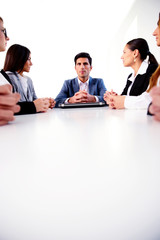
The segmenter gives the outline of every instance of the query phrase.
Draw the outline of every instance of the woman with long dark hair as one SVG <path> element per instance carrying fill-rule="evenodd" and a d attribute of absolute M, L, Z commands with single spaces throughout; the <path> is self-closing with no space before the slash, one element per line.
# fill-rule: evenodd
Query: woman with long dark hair
<path fill-rule="evenodd" d="M 17 44 L 13 44 L 8 50 L 6 56 L 3 70 L 8 76 L 10 80 L 10 82 L 13 87 L 13 91 L 21 94 L 20 102 L 31 102 L 34 104 L 35 108 L 35 112 L 43 112 L 47 111 L 49 107 L 53 108 L 55 104 L 54 99 L 48 98 L 37 98 L 34 88 L 32 80 L 28 76 L 24 75 L 24 72 L 29 72 L 32 65 L 31 57 L 31 53 L 29 49 L 27 47 Z"/>

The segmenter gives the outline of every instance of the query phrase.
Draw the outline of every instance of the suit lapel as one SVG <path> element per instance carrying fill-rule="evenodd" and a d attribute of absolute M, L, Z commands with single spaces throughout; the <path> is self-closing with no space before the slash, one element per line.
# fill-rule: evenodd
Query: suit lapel
<path fill-rule="evenodd" d="M 93 95 L 94 94 L 93 81 L 92 77 L 89 77 L 89 94 Z"/>
<path fill-rule="evenodd" d="M 74 94 L 79 91 L 79 87 L 78 80 L 76 77 L 73 81 L 73 86 L 72 84 Z"/>
<path fill-rule="evenodd" d="M 137 75 L 137 76 L 134 82 L 132 88 L 131 86 L 130 95 L 135 95 L 139 94 L 139 90 L 143 87 L 141 87 L 143 83 L 145 78 L 145 74 L 141 75 Z"/>
<path fill-rule="evenodd" d="M 128 89 L 132 83 L 132 81 L 128 80 L 127 79 L 126 91 L 127 93 Z"/>

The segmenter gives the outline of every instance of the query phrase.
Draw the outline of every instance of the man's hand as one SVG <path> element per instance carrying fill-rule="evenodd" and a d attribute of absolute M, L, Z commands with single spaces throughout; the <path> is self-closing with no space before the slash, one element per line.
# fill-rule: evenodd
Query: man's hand
<path fill-rule="evenodd" d="M 83 103 L 92 102 L 96 102 L 96 100 L 95 96 L 91 95 L 84 90 L 82 91 L 81 89 L 78 93 L 77 91 L 74 96 L 70 98 L 69 98 L 68 102 L 71 103 Z"/>

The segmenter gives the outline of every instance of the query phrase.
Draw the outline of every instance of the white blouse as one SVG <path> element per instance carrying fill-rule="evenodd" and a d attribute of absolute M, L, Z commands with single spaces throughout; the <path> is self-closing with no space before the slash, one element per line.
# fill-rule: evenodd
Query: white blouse
<path fill-rule="evenodd" d="M 147 109 L 149 104 L 151 103 L 152 99 L 149 93 L 147 92 L 142 93 L 141 95 L 137 96 L 126 96 L 125 99 L 124 103 L 124 107 L 128 109 Z M 157 86 L 159 86 L 160 84 L 160 77 L 159 77 L 157 82 Z"/>

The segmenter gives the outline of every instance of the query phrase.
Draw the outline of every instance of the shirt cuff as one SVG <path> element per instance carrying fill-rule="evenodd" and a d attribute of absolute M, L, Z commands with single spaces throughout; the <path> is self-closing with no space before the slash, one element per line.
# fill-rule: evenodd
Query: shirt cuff
<path fill-rule="evenodd" d="M 67 98 L 64 103 L 67 104 L 69 104 L 69 101 L 68 103 L 69 99 L 70 98 Z"/>
<path fill-rule="evenodd" d="M 93 96 L 96 98 L 96 102 L 99 102 L 99 98 L 97 96 Z"/>
<path fill-rule="evenodd" d="M 128 109 L 147 109 L 148 105 L 150 104 L 152 99 L 151 98 L 149 94 L 150 93 L 145 92 L 140 95 L 138 96 L 126 96 L 125 99 L 124 103 L 124 107 Z"/>

